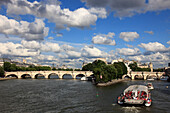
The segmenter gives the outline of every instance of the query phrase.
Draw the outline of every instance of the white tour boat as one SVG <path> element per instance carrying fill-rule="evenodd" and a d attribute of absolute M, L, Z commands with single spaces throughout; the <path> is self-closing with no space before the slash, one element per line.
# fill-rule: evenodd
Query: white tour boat
<path fill-rule="evenodd" d="M 118 104 L 125 105 L 138 105 L 142 104 L 140 105 L 144 104 L 146 106 L 150 106 L 151 104 L 151 95 L 150 91 L 149 91 L 147 86 L 141 85 L 132 85 L 130 86 L 124 90 L 123 94 L 121 94 L 118 98 Z"/>
<path fill-rule="evenodd" d="M 84 76 L 84 77 L 81 78 L 82 81 L 87 81 L 88 79 L 88 78 Z"/>

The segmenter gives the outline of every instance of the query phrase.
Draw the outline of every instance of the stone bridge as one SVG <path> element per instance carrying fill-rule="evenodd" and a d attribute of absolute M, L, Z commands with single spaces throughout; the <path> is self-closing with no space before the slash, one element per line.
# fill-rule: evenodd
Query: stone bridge
<path fill-rule="evenodd" d="M 164 75 L 164 72 L 132 72 L 134 71 L 130 72 L 129 74 L 122 76 L 122 79 L 126 78 L 124 77 L 129 77 L 133 80 L 136 78 L 141 78 L 145 80 L 149 78 L 155 77 L 159 79 L 162 78 L 160 77 Z"/>
<path fill-rule="evenodd" d="M 62 79 L 64 75 L 71 75 L 73 79 L 74 78 L 75 79 L 78 75 L 82 75 L 87 77 L 93 74 L 93 72 L 91 71 L 17 71 L 15 72 L 5 72 L 5 77 L 14 76 L 12 77 L 21 78 L 25 78 L 25 76 L 30 76 L 32 78 L 36 78 L 40 75 L 45 77 L 46 78 L 50 78 L 51 75 L 54 74 L 58 75 L 59 78 Z"/>

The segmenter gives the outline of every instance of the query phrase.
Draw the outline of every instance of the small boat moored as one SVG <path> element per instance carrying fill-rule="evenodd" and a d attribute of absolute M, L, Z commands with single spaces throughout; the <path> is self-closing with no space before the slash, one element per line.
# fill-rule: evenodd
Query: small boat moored
<path fill-rule="evenodd" d="M 149 89 L 151 90 L 154 89 L 153 84 L 151 83 L 147 83 L 148 90 Z"/>
<path fill-rule="evenodd" d="M 81 78 L 81 81 L 87 81 L 88 79 L 88 78 L 84 76 L 84 77 Z"/>
<path fill-rule="evenodd" d="M 93 77 L 91 76 L 87 77 L 85 76 L 80 79 L 82 81 L 92 81 Z"/>
<path fill-rule="evenodd" d="M 149 91 L 147 86 L 141 85 L 132 85 L 130 86 L 124 90 L 123 94 L 121 94 L 118 98 L 118 104 L 123 105 L 140 105 L 144 104 L 146 106 L 151 106 L 151 95 L 150 91 Z"/>
<path fill-rule="evenodd" d="M 152 78 L 150 78 L 146 80 L 150 81 L 154 81 L 156 79 Z"/>

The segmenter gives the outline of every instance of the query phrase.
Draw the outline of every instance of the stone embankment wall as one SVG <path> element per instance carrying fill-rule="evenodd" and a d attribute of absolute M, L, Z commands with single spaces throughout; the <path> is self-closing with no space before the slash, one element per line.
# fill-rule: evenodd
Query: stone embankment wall
<path fill-rule="evenodd" d="M 110 81 L 112 82 L 102 83 L 98 83 L 97 86 L 107 86 L 111 85 L 122 82 L 123 81 L 125 81 L 125 79 L 117 79 L 119 80 L 116 79 L 114 80 Z"/>

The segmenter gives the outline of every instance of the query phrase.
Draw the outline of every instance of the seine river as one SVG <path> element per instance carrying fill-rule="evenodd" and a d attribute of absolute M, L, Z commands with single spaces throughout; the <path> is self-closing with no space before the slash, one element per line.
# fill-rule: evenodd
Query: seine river
<path fill-rule="evenodd" d="M 152 107 L 138 106 L 121 106 L 116 103 L 117 97 L 122 93 L 124 89 L 130 85 L 135 84 L 145 84 L 147 81 L 127 81 L 110 86 L 106 87 L 98 87 L 94 86 L 91 82 L 69 79 L 61 79 L 63 80 L 57 79 L 14 79 L 12 80 L 0 81 L 0 113 L 7 113 L 11 112 L 16 113 L 169 113 L 170 99 L 170 83 L 163 81 L 152 81 L 155 89 L 151 91 L 152 95 Z"/>

